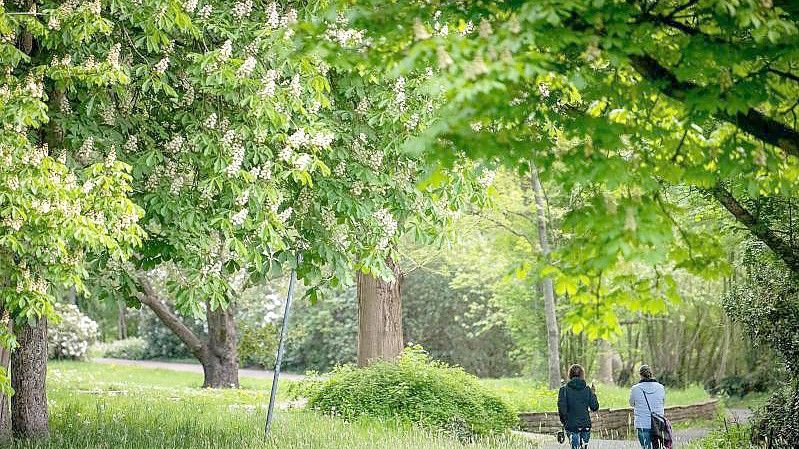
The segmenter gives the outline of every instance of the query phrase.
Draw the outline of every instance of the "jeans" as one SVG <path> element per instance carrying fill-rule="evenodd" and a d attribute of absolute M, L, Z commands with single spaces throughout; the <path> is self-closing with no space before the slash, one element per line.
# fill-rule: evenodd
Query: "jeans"
<path fill-rule="evenodd" d="M 637 428 L 638 439 L 640 444 L 643 449 L 653 449 L 652 438 L 651 433 L 651 429 Z"/>
<path fill-rule="evenodd" d="M 590 437 L 590 431 L 584 431 L 572 432 L 568 433 L 571 444 L 571 449 L 583 449 L 587 447 Z"/>

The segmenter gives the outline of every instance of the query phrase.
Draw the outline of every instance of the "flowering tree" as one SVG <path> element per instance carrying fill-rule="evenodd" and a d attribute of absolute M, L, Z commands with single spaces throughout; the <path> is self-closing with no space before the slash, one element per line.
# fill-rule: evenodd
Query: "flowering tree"
<path fill-rule="evenodd" d="M 93 102 L 88 93 L 127 83 L 127 75 L 106 59 L 106 49 L 90 43 L 94 38 L 110 33 L 111 25 L 101 15 L 99 2 L 84 3 L 70 2 L 54 10 L 55 2 L 29 2 L 0 5 L 0 59 L 4 68 L 0 76 L 0 154 L 3 162 L 0 170 L 0 264 L 5 275 L 0 291 L 0 306 L 3 310 L 3 333 L 12 328 L 18 346 L 11 356 L 13 368 L 12 424 L 16 435 L 41 436 L 47 434 L 47 409 L 44 379 L 46 360 L 47 319 L 55 316 L 53 306 L 54 296 L 68 287 L 83 288 L 86 260 L 97 254 L 122 260 L 141 239 L 141 231 L 136 224 L 141 212 L 128 198 L 131 187 L 130 166 L 115 159 L 112 151 L 99 160 L 86 162 L 63 137 L 65 124 L 53 110 L 68 95 L 78 98 L 78 103 Z M 1 356 L 0 379 L 5 379 L 8 358 Z M 6 351 L 12 348 L 13 338 L 2 338 Z M 73 58 L 79 61 L 75 66 L 63 63 Z M 0 431 L 7 430 L 8 421 L 4 419 Z M 3 393 L 8 395 L 7 383 L 3 383 Z M 7 399 L 3 398 L 3 418 Z M 87 64 L 97 59 L 105 62 Z"/>
<path fill-rule="evenodd" d="M 142 222 L 149 236 L 133 266 L 125 268 L 138 299 L 153 310 L 183 340 L 205 367 L 205 386 L 238 385 L 232 301 L 248 283 L 257 282 L 295 263 L 297 253 L 303 252 L 298 274 L 310 288 L 312 300 L 320 284 L 349 283 L 354 271 L 389 277 L 393 274 L 386 264 L 401 230 L 411 226 L 417 236 L 425 236 L 458 205 L 449 198 L 465 198 L 477 192 L 473 180 L 464 174 L 443 175 L 419 189 L 415 184 L 427 174 L 417 159 L 399 151 L 400 136 L 424 125 L 426 99 L 405 94 L 406 78 L 377 82 L 349 67 L 333 67 L 324 61 L 328 50 L 344 47 L 353 50 L 364 44 L 361 32 L 348 28 L 343 20 L 332 21 L 322 45 L 310 44 L 307 36 L 295 32 L 301 18 L 315 21 L 310 12 L 271 4 L 256 8 L 252 3 L 151 1 L 110 3 L 116 26 L 106 45 L 110 63 L 130 77 L 130 83 L 76 107 L 78 99 L 68 95 L 60 102 L 62 119 L 69 124 L 66 139 L 88 163 L 102 157 L 94 147 L 114 148 L 116 157 L 133 165 L 134 198 L 147 211 Z M 168 310 L 143 271 L 163 265 L 172 271 L 167 286 L 181 310 L 207 316 L 210 340 L 199 339 Z M 411 86 L 423 80 L 419 77 L 407 81 Z"/>

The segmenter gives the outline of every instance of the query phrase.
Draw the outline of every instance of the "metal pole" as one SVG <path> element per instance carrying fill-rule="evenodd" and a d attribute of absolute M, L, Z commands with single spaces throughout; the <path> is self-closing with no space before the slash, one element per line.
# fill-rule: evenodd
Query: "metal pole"
<path fill-rule="evenodd" d="M 297 277 L 296 267 L 291 270 L 288 292 L 284 312 L 281 331 L 279 337 L 279 342 L 275 365 L 267 416 L 265 427 L 265 438 L 268 438 L 272 422 L 273 416 L 274 405 L 276 398 L 278 383 L 282 362 L 284 350 L 284 345 L 288 327 L 289 313 L 294 292 Z M 302 256 L 297 255 L 297 265 L 299 265 Z"/>

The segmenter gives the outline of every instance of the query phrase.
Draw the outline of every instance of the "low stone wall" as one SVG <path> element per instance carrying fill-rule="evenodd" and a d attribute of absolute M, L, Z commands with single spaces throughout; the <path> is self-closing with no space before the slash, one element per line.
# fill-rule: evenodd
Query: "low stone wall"
<path fill-rule="evenodd" d="M 596 412 L 592 412 L 592 434 L 607 439 L 618 439 L 627 438 L 633 431 L 633 421 L 632 408 L 622 408 L 620 409 L 601 409 Z M 666 408 L 666 417 L 673 423 L 681 422 L 699 419 L 712 419 L 716 416 L 718 400 L 713 399 L 701 403 L 684 406 L 674 406 Z M 519 413 L 521 429 L 530 432 L 546 434 L 553 434 L 562 429 L 557 412 L 538 412 L 534 413 Z"/>

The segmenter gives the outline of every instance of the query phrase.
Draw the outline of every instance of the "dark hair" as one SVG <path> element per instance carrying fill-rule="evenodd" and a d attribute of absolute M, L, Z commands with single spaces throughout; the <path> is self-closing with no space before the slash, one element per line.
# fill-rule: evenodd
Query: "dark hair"
<path fill-rule="evenodd" d="M 640 367 L 639 372 L 640 376 L 645 379 L 650 379 L 654 376 L 652 370 L 649 365 L 644 364 Z"/>
<path fill-rule="evenodd" d="M 578 378 L 583 379 L 585 376 L 585 371 L 583 367 L 578 364 L 574 364 L 570 366 L 569 371 L 569 379 Z"/>

